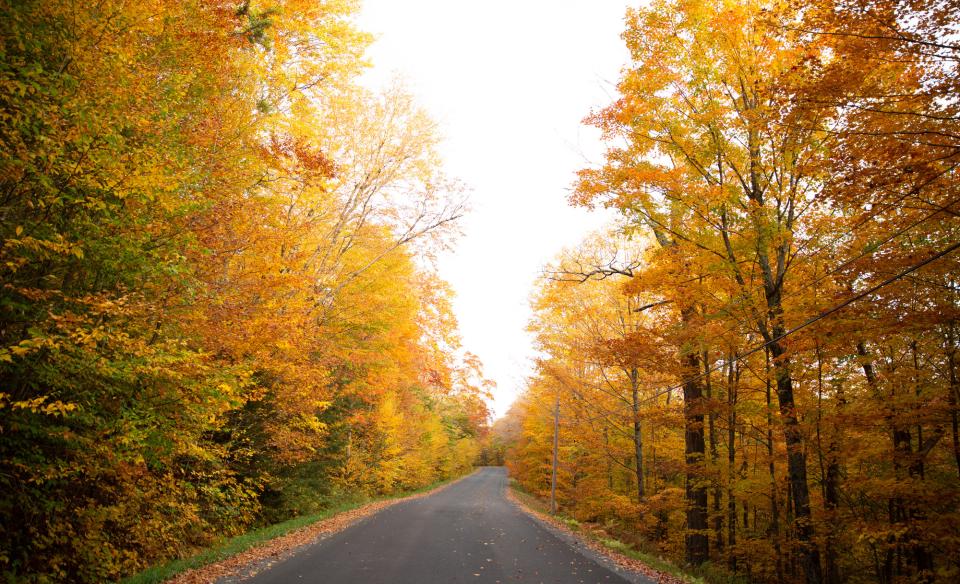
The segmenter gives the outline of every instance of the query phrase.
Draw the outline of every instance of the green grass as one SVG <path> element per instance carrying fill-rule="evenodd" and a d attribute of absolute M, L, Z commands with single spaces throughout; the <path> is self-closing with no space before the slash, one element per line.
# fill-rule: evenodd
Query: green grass
<path fill-rule="evenodd" d="M 612 538 L 600 538 L 588 530 L 584 529 L 578 521 L 559 512 L 553 516 L 568 526 L 579 535 L 599 543 L 605 547 L 622 555 L 639 561 L 655 570 L 666 573 L 692 584 L 720 584 L 720 578 L 703 577 L 685 571 L 662 557 L 636 549 L 628 543 Z M 510 487 L 525 504 L 539 512 L 550 515 L 547 505 L 533 494 L 527 492 L 515 481 L 511 480 Z"/>
<path fill-rule="evenodd" d="M 187 570 L 198 568 L 224 560 L 258 545 L 339 513 L 355 509 L 372 502 L 411 496 L 431 490 L 461 477 L 456 477 L 437 482 L 422 488 L 393 495 L 373 498 L 365 497 L 339 502 L 318 513 L 296 517 L 273 525 L 253 530 L 244 534 L 227 539 L 195 555 L 175 560 L 151 568 L 122 580 L 122 584 L 155 584 L 163 582 Z"/>
<path fill-rule="evenodd" d="M 705 584 L 705 580 L 702 578 L 683 570 L 674 564 L 664 559 L 659 556 L 634 549 L 628 544 L 615 539 L 600 540 L 603 545 L 627 557 L 637 560 L 658 571 L 666 573 L 693 584 Z"/>

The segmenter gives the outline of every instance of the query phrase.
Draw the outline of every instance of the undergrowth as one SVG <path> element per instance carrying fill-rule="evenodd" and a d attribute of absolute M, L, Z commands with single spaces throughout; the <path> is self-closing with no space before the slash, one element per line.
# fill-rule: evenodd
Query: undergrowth
<path fill-rule="evenodd" d="M 429 491 L 461 477 L 453 477 L 421 488 L 383 497 L 369 497 L 361 495 L 345 495 L 339 500 L 328 500 L 328 507 L 319 512 L 296 517 L 268 526 L 256 529 L 234 537 L 226 538 L 218 543 L 193 555 L 171 561 L 151 568 L 122 580 L 121 584 L 159 584 L 187 570 L 199 568 L 224 560 L 254 547 L 262 543 L 344 512 L 353 510 L 372 502 L 407 497 Z"/>
<path fill-rule="evenodd" d="M 658 571 L 693 584 L 748 584 L 747 580 L 741 577 L 736 577 L 707 563 L 698 568 L 680 567 L 649 549 L 642 549 L 638 546 L 627 543 L 609 535 L 601 536 L 591 531 L 588 524 L 584 524 L 558 511 L 553 516 L 579 535 L 597 543 L 610 550 L 632 559 L 637 560 Z M 524 504 L 541 513 L 550 515 L 547 503 L 524 489 L 516 481 L 510 480 L 510 487 L 516 495 Z"/>

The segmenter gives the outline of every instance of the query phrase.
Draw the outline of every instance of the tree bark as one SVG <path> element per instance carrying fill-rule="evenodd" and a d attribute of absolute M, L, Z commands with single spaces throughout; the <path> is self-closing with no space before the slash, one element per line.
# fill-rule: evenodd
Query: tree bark
<path fill-rule="evenodd" d="M 684 357 L 684 378 L 688 380 L 683 385 L 684 399 L 686 480 L 687 519 L 686 550 L 686 562 L 697 567 L 709 559 L 708 517 L 707 508 L 707 490 L 704 483 L 703 468 L 705 451 L 704 430 L 704 417 L 702 411 L 703 387 L 699 379 L 700 359 L 697 351 L 689 351 Z M 683 310 L 684 321 L 689 323 L 693 315 L 692 309 Z"/>
<path fill-rule="evenodd" d="M 737 538 L 736 498 L 733 489 L 735 475 L 736 455 L 735 429 L 736 423 L 737 383 L 739 379 L 739 372 L 732 354 L 728 357 L 727 384 L 728 425 L 727 432 L 728 462 L 727 493 L 727 538 L 729 546 L 728 566 L 731 571 L 736 572 L 737 568 L 736 546 Z"/>
<path fill-rule="evenodd" d="M 558 461 L 559 431 L 559 410 L 560 404 L 558 395 L 555 402 L 554 413 L 554 429 L 553 442 L 552 463 L 551 486 L 551 493 L 550 506 L 551 514 L 556 514 L 557 509 L 556 496 Z"/>
<path fill-rule="evenodd" d="M 806 455 L 803 448 L 803 439 L 795 406 L 792 379 L 790 375 L 790 360 L 783 345 L 775 341 L 770 343 L 770 352 L 773 359 L 779 405 L 787 451 L 788 474 L 794 510 L 794 527 L 800 548 L 800 561 L 808 584 L 819 584 L 822 580 L 819 549 L 813 539 L 814 534 L 809 497 Z M 778 338 L 785 332 L 782 325 L 777 322 L 772 329 L 773 337 Z"/>
<path fill-rule="evenodd" d="M 829 424 L 830 428 L 826 449 L 818 444 L 823 484 L 824 507 L 826 514 L 827 532 L 824 547 L 824 579 L 827 584 L 839 584 L 841 580 L 839 569 L 836 536 L 840 528 L 837 524 L 837 512 L 839 508 L 839 489 L 841 470 L 839 459 L 839 445 L 843 439 L 841 427 L 838 423 Z M 820 442 L 823 392 L 823 359 L 819 345 L 816 350 L 818 366 L 818 443 Z M 835 414 L 842 414 L 845 404 L 845 399 L 842 381 L 836 381 L 835 386 Z"/>
<path fill-rule="evenodd" d="M 687 563 L 697 567 L 709 559 L 709 548 L 707 506 L 707 491 L 704 485 L 702 470 L 705 452 L 704 427 L 701 401 L 703 397 L 703 386 L 700 379 L 700 359 L 697 349 L 680 347 L 680 368 L 684 381 L 682 385 L 684 396 L 686 483 L 686 522 L 685 555 Z M 681 307 L 681 322 L 684 328 L 690 331 L 693 327 L 697 308 L 688 304 Z M 660 246 L 666 248 L 674 247 L 677 243 L 653 223 L 650 226 Z M 667 404 L 670 404 L 670 392 L 667 392 Z"/>
<path fill-rule="evenodd" d="M 958 420 L 960 407 L 960 382 L 957 371 L 955 323 L 951 322 L 948 326 L 947 333 L 947 351 L 949 380 L 948 395 L 948 403 L 950 407 L 953 451 L 958 474 L 960 478 L 960 420 Z"/>
<path fill-rule="evenodd" d="M 715 550 L 718 554 L 724 548 L 723 525 L 724 516 L 721 510 L 722 500 L 722 495 L 718 465 L 718 457 L 715 412 L 709 355 L 709 351 L 704 350 L 702 357 L 702 362 L 704 373 L 706 401 L 708 405 L 707 414 L 708 437 L 711 460 L 710 481 L 712 485 L 712 504 L 713 524 L 715 543 Z"/>
<path fill-rule="evenodd" d="M 893 463 L 895 479 L 899 481 L 904 479 L 903 470 L 906 466 L 913 475 L 913 466 L 911 462 L 913 456 L 911 430 L 899 421 L 893 412 L 887 411 L 885 418 L 890 427 L 893 450 Z M 884 573 L 879 576 L 886 582 L 891 582 L 903 572 L 902 561 L 903 549 L 898 537 L 888 543 L 891 543 L 884 562 Z M 858 342 L 857 352 L 861 359 L 861 366 L 870 388 L 876 399 L 884 399 L 881 393 L 878 379 L 869 353 L 864 342 Z M 892 497 L 888 502 L 888 519 L 892 527 L 908 521 L 910 513 L 903 497 Z M 888 398 L 893 400 L 896 396 L 892 393 Z"/>
<path fill-rule="evenodd" d="M 639 414 L 639 406 L 640 408 L 639 396 L 638 369 L 635 367 L 630 370 L 630 376 L 632 399 L 633 429 L 633 438 L 636 464 L 635 469 L 637 484 L 637 488 L 638 502 L 642 502 L 645 497 L 645 492 L 643 476 L 642 429 Z"/>
<path fill-rule="evenodd" d="M 769 350 L 765 350 L 767 379 L 765 383 L 766 393 L 767 419 L 767 436 L 768 470 L 770 478 L 771 519 L 769 528 L 769 532 L 772 539 L 776 558 L 776 565 L 777 581 L 781 583 L 784 581 L 784 570 L 782 552 L 780 541 L 780 527 L 778 494 L 773 444 L 773 421 L 772 398 L 772 385 L 769 377 L 770 365 L 770 359 Z"/>

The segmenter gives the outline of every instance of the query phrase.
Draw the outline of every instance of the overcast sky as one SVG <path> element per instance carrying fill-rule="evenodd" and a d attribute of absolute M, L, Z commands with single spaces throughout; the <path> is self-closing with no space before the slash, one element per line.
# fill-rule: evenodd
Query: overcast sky
<path fill-rule="evenodd" d="M 484 0 L 365 0 L 358 25 L 378 38 L 368 54 L 375 67 L 364 81 L 373 87 L 401 74 L 423 107 L 439 122 L 444 140 L 441 151 L 449 174 L 462 180 L 471 188 L 471 211 L 462 223 L 464 234 L 453 252 L 440 259 L 440 273 L 456 291 L 454 307 L 466 349 L 481 357 L 488 377 L 497 382 L 494 411 L 502 416 L 522 387 L 534 352 L 525 327 L 530 317 L 529 296 L 540 269 L 563 248 L 573 245 L 611 219 L 609 215 L 571 208 L 566 201 L 575 171 L 598 159 L 602 151 L 597 132 L 580 124 L 591 109 L 611 102 L 616 78 L 628 55 L 620 38 L 627 3 L 619 0 Z"/>

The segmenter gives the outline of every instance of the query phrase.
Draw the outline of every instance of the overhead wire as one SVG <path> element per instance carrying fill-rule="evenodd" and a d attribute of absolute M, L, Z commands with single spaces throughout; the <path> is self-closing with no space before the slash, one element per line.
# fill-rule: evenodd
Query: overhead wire
<path fill-rule="evenodd" d="M 813 317 L 775 337 L 743 353 L 738 354 L 732 362 L 741 362 L 747 357 L 758 352 L 815 323 L 870 295 L 884 287 L 955 251 L 960 248 L 960 240 L 942 250 L 888 278 L 850 297 Z M 713 372 L 719 370 L 718 366 L 706 367 L 703 373 L 686 378 L 679 383 L 658 391 L 642 401 L 647 402 L 667 393 L 681 388 L 685 385 L 703 378 Z"/>
<path fill-rule="evenodd" d="M 810 318 L 780 335 L 746 351 L 737 355 L 733 362 L 741 362 L 746 358 L 815 323 L 861 299 L 937 260 L 957 250 L 960 246 L 960 241 L 948 247 L 867 289 L 852 296 L 840 303 Z M 877 252 L 879 248 L 960 202 L 960 197 L 957 197 L 917 220 L 889 235 L 883 241 L 873 244 L 863 252 L 838 264 L 812 281 L 807 285 L 815 285 L 826 278 L 861 259 Z M 640 403 L 646 403 L 670 392 L 680 389 L 685 385 L 703 378 L 721 368 L 715 365 L 708 367 L 701 373 L 683 380 L 667 388 L 656 391 L 653 395 L 645 397 Z M 652 307 L 661 303 L 655 303 L 647 307 Z"/>

